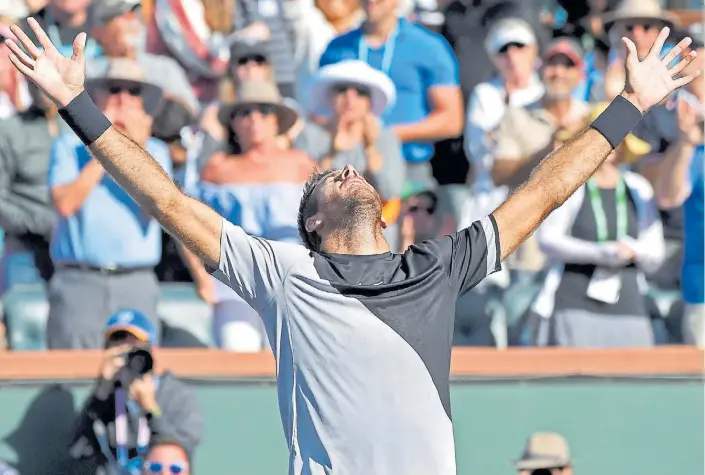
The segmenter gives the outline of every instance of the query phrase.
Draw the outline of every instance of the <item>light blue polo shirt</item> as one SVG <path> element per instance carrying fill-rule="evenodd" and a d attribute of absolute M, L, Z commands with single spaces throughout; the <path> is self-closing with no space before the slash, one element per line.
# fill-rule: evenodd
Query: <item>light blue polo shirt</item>
<path fill-rule="evenodd" d="M 161 229 L 156 220 L 144 214 L 134 200 L 106 173 L 100 183 L 91 191 L 75 214 L 66 218 L 60 218 L 52 238 L 50 252 L 54 263 L 77 263 L 104 268 L 115 267 L 144 267 L 157 265 L 161 258 Z M 52 147 L 48 178 L 50 187 L 69 184 L 78 178 L 82 169 L 91 159 L 88 150 L 76 135 L 70 132 L 58 136 Z M 172 166 L 168 147 L 158 139 L 150 138 L 146 148 L 168 174 L 172 177 Z"/>
<path fill-rule="evenodd" d="M 696 304 L 705 304 L 704 278 L 705 266 L 705 173 L 704 146 L 697 147 L 692 159 L 689 174 L 692 192 L 684 204 L 684 260 L 682 276 L 682 288 L 684 299 L 687 303 Z"/>
<path fill-rule="evenodd" d="M 332 40 L 321 57 L 320 67 L 346 60 L 355 59 L 364 60 L 373 67 L 386 73 L 392 80 L 396 87 L 397 96 L 395 105 L 384 114 L 383 120 L 386 125 L 394 125 L 418 122 L 428 116 L 432 109 L 428 100 L 427 89 L 439 86 L 459 86 L 458 63 L 451 47 L 443 37 L 405 19 L 400 19 L 396 30 L 381 47 L 375 49 L 368 47 L 364 40 L 362 28 L 355 29 Z M 403 157 L 410 162 L 424 162 L 430 160 L 433 154 L 434 148 L 432 143 L 404 143 L 402 149 Z"/>

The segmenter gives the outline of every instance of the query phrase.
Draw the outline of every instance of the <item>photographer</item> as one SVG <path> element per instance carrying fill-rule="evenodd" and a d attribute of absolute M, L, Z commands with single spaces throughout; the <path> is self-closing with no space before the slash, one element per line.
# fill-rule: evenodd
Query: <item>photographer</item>
<path fill-rule="evenodd" d="M 70 451 L 72 459 L 90 462 L 93 466 L 88 472 L 98 474 L 137 474 L 141 472 L 145 454 L 151 441 L 167 438 L 177 441 L 191 455 L 201 438 L 202 426 L 202 415 L 193 391 L 169 372 L 158 374 L 154 373 L 151 347 L 156 338 L 156 328 L 146 316 L 134 310 L 123 310 L 110 317 L 105 329 L 105 353 L 94 389 L 77 421 Z"/>
<path fill-rule="evenodd" d="M 528 440 L 523 453 L 522 458 L 515 463 L 517 475 L 573 475 L 572 464 L 570 460 L 569 447 L 567 442 L 564 437 L 556 433 L 550 433 L 536 432 L 531 435 Z"/>

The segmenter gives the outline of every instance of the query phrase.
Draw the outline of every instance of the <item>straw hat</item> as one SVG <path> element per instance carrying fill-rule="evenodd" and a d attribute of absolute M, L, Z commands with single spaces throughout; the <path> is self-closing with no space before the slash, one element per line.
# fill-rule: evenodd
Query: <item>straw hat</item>
<path fill-rule="evenodd" d="M 138 88 L 143 101 L 144 108 L 146 113 L 152 116 L 158 111 L 162 103 L 163 97 L 163 92 L 161 88 L 153 84 L 148 82 L 146 77 L 142 69 L 136 61 L 125 58 L 115 58 L 110 61 L 107 72 L 102 76 L 87 80 L 85 87 L 91 97 L 99 91 L 105 91 L 112 87 Z"/>
<path fill-rule="evenodd" d="M 380 118 L 387 109 L 393 105 L 396 99 L 396 89 L 393 82 L 385 73 L 369 66 L 366 62 L 358 60 L 346 60 L 323 67 L 314 78 L 309 95 L 309 110 L 315 114 L 330 115 L 332 111 L 330 95 L 331 91 L 336 85 L 351 84 L 367 87 L 370 91 L 371 112 Z"/>
<path fill-rule="evenodd" d="M 274 106 L 279 126 L 279 133 L 284 133 L 290 129 L 296 122 L 298 118 L 298 114 L 295 110 L 284 103 L 281 96 L 278 88 L 275 83 L 271 82 L 249 81 L 251 82 L 245 82 L 237 86 L 235 102 L 221 105 L 218 115 L 220 121 L 225 127 L 230 127 L 230 123 L 237 110 L 243 107 L 260 104 L 266 104 Z"/>
<path fill-rule="evenodd" d="M 615 10 L 605 13 L 602 18 L 605 30 L 609 30 L 616 23 L 628 21 L 658 21 L 663 23 L 672 29 L 678 22 L 677 18 L 669 12 L 663 10 L 657 0 L 622 0 Z"/>
<path fill-rule="evenodd" d="M 556 433 L 547 432 L 545 433 L 539 432 L 531 435 L 526 444 L 522 458 L 515 463 L 516 468 L 520 470 L 526 470 L 547 469 L 563 467 L 571 464 L 570 452 L 568 444 L 564 437 Z"/>

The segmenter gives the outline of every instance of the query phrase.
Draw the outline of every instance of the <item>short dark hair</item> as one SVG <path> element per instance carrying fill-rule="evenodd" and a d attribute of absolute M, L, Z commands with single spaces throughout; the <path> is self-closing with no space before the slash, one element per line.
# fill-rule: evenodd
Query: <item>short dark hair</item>
<path fill-rule="evenodd" d="M 327 178 L 334 170 L 327 170 L 323 171 L 315 170 L 309 177 L 304 185 L 303 194 L 300 203 L 297 221 L 299 235 L 305 247 L 312 251 L 319 251 L 321 244 L 321 237 L 314 232 L 309 233 L 305 227 L 306 220 L 311 216 L 317 212 L 317 199 L 313 195 L 317 185 Z"/>

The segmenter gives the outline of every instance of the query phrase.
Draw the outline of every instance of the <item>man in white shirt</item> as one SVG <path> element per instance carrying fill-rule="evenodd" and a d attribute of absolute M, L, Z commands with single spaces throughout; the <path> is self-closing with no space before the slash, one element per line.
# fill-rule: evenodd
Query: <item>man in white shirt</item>
<path fill-rule="evenodd" d="M 506 196 L 506 190 L 495 190 L 491 177 L 491 163 L 495 140 L 493 133 L 500 123 L 508 107 L 522 107 L 537 101 L 544 95 L 544 87 L 537 74 L 538 45 L 536 37 L 530 25 L 522 19 L 510 18 L 498 21 L 491 29 L 486 40 L 487 51 L 499 71 L 499 75 L 489 81 L 478 84 L 472 94 L 470 99 L 465 128 L 465 148 L 466 154 L 471 163 L 472 202 L 469 220 L 492 211 Z"/>

